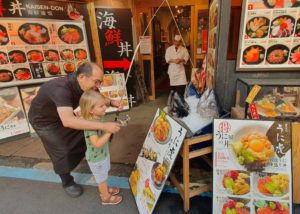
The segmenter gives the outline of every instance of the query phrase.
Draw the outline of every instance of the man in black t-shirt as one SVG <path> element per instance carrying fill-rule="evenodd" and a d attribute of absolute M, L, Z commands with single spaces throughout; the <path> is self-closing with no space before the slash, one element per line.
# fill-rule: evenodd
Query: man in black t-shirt
<path fill-rule="evenodd" d="M 101 130 L 106 132 L 115 133 L 119 131 L 120 127 L 119 123 L 111 122 L 102 123 L 94 121 L 88 121 L 76 116 L 73 111 L 79 106 L 80 98 L 83 92 L 91 89 L 98 90 L 102 83 L 104 74 L 102 69 L 96 63 L 85 63 L 79 67 L 77 71 L 72 75 L 65 77 L 56 78 L 47 82 L 42 85 L 37 95 L 33 100 L 28 114 L 30 123 L 40 138 L 53 164 L 54 170 L 61 178 L 63 187 L 67 194 L 73 197 L 77 197 L 81 195 L 83 191 L 81 187 L 73 181 L 75 180 L 70 173 L 79 163 L 84 158 L 86 147 L 83 132 L 82 130 Z M 120 102 L 107 99 L 105 104 L 113 106 L 119 107 Z"/>

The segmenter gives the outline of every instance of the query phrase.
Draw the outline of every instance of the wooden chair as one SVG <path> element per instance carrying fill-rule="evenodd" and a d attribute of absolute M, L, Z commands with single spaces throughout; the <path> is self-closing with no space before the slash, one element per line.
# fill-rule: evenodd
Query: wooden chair
<path fill-rule="evenodd" d="M 205 147 L 203 148 L 190 151 L 190 146 L 203 143 L 212 140 L 213 137 L 211 133 L 203 135 L 202 135 L 195 137 L 190 138 L 186 138 L 183 143 L 183 145 L 181 149 L 180 154 L 182 156 L 183 162 L 183 184 L 180 184 L 176 177 L 175 176 L 171 171 L 170 175 L 170 179 L 171 181 L 175 186 L 179 192 L 184 202 L 184 212 L 188 212 L 190 208 L 190 198 L 198 195 L 202 193 L 210 191 L 213 187 L 210 185 L 204 185 L 193 190 L 190 190 L 189 186 L 190 184 L 190 168 L 189 163 L 190 159 L 198 157 L 200 157 L 211 167 L 213 166 L 212 161 L 205 156 L 207 154 L 212 153 L 213 149 L 212 146 Z"/>

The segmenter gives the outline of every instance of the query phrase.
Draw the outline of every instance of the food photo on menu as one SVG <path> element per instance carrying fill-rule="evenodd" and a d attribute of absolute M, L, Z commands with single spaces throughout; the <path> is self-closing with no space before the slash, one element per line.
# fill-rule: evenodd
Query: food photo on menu
<path fill-rule="evenodd" d="M 25 117 L 22 107 L 22 106 L 17 87 L 14 87 L 10 88 L 0 89 L 0 125 L 4 125 L 16 121 L 24 119 Z"/>
<path fill-rule="evenodd" d="M 215 211 L 215 213 L 228 214 L 251 214 L 250 209 L 250 200 L 248 199 L 237 198 L 229 197 L 218 197 L 217 200 L 218 203 L 216 207 L 218 207 L 218 209 L 221 212 Z"/>
<path fill-rule="evenodd" d="M 253 179 L 253 181 L 255 193 L 258 197 L 263 197 L 261 198 L 268 197 L 280 200 L 288 200 L 289 198 L 289 186 L 290 188 L 289 179 L 289 175 L 281 173 L 255 173 Z"/>
<path fill-rule="evenodd" d="M 264 47 L 259 45 L 252 45 L 244 49 L 243 54 L 243 63 L 247 64 L 248 65 L 256 65 L 260 64 L 264 61 L 265 57 L 265 51 L 266 51 Z"/>
<path fill-rule="evenodd" d="M 254 200 L 254 204 L 255 214 L 290 214 L 290 207 L 289 203 L 285 202 L 274 201 L 258 200 Z"/>
<path fill-rule="evenodd" d="M 290 62 L 294 64 L 300 64 L 300 45 L 296 45 L 298 46 L 293 47 L 291 51 L 290 58 Z M 300 40 L 299 41 L 300 43 Z"/>
<path fill-rule="evenodd" d="M 15 79 L 18 80 L 22 81 L 23 80 L 27 80 L 32 79 L 32 75 L 29 68 L 26 68 L 23 67 L 15 69 L 13 73 L 14 73 Z"/>
<path fill-rule="evenodd" d="M 0 65 L 8 64 L 9 62 L 8 58 L 7 53 L 0 51 Z"/>
<path fill-rule="evenodd" d="M 248 193 L 250 193 L 251 184 L 250 183 L 250 173 L 246 171 L 238 170 L 220 170 L 218 171 L 217 171 L 219 182 L 218 181 L 219 186 L 218 187 L 220 191 L 232 196 L 238 196 L 242 195 L 243 196 L 247 196 Z"/>
<path fill-rule="evenodd" d="M 6 45 L 9 41 L 8 33 L 7 32 L 6 28 L 2 25 L 0 25 L 0 45 L 3 46 L 1 45 Z"/>
<path fill-rule="evenodd" d="M 1 68 L 0 71 L 0 82 L 9 82 L 14 80 L 14 76 L 12 72 L 10 70 L 4 69 Z"/>
<path fill-rule="evenodd" d="M 19 27 L 18 32 L 19 38 L 24 42 L 28 44 L 34 45 L 41 44 L 45 44 L 49 42 L 50 41 L 50 37 L 49 32 L 46 26 L 43 25 L 38 23 L 26 23 L 24 24 L 23 24 Z"/>
<path fill-rule="evenodd" d="M 246 27 L 246 35 L 250 37 L 248 38 L 264 38 L 268 36 L 269 28 L 270 21 L 269 18 L 262 16 L 257 16 L 252 18 L 247 22 Z"/>
<path fill-rule="evenodd" d="M 81 28 L 79 26 L 71 24 L 66 24 L 61 26 L 60 26 L 58 30 L 58 35 L 60 39 L 64 42 L 68 44 L 77 44 L 83 41 L 83 32 Z"/>

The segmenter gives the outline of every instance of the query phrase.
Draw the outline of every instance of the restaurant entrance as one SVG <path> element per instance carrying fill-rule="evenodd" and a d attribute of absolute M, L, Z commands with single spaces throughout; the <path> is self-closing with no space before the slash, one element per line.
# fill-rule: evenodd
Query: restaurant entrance
<path fill-rule="evenodd" d="M 203 27 L 203 18 L 206 18 L 208 7 L 208 0 L 204 1 L 196 0 L 188 0 L 184 1 L 180 0 L 161 1 L 143 0 L 134 0 L 134 17 L 137 39 L 141 44 L 138 54 L 138 62 L 143 74 L 148 91 L 150 100 L 154 100 L 160 93 L 169 93 L 169 78 L 167 73 L 168 65 L 165 60 L 165 51 L 172 43 L 175 34 L 181 34 L 183 41 L 190 55 L 191 60 L 186 65 L 186 75 L 188 80 L 190 79 L 192 67 L 200 67 L 204 58 L 206 50 L 202 45 L 208 41 L 202 36 L 205 29 Z M 150 50 L 145 50 L 143 42 L 148 42 Z"/>
<path fill-rule="evenodd" d="M 167 73 L 168 67 L 165 57 L 166 49 L 173 44 L 173 40 L 175 35 L 181 35 L 183 41 L 181 46 L 185 47 L 188 51 L 191 56 L 191 44 L 190 46 L 191 38 L 191 6 L 175 6 L 167 7 L 161 7 L 157 13 L 154 19 L 153 24 L 153 41 L 154 63 L 154 75 L 156 95 L 169 92 L 169 78 Z M 191 66 L 191 61 L 187 61 L 189 62 L 185 65 L 186 75 L 189 81 Z M 175 21 L 173 18 L 174 15 Z M 157 10 L 157 8 L 154 9 Z"/>

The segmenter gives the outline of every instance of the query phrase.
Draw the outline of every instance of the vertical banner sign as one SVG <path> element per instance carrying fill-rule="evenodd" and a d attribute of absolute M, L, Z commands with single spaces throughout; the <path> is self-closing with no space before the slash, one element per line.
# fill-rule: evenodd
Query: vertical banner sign
<path fill-rule="evenodd" d="M 214 172 L 213 183 L 213 213 L 224 213 L 222 214 L 233 213 L 259 214 L 268 213 L 292 213 L 292 186 L 291 133 L 291 124 L 287 122 L 244 120 L 214 119 L 214 164 L 213 168 Z"/>
<path fill-rule="evenodd" d="M 148 214 L 152 213 L 156 204 L 165 184 L 166 179 L 167 179 L 173 164 L 176 159 L 177 155 L 185 137 L 186 130 L 175 121 L 163 112 L 158 109 L 147 135 L 133 171 L 130 176 L 129 181 L 133 195 L 134 195 L 138 209 L 140 214 Z"/>
<path fill-rule="evenodd" d="M 219 21 L 220 1 L 218 0 L 213 0 L 210 5 L 209 10 L 209 24 L 208 41 L 207 62 L 207 84 L 208 88 L 214 88 L 215 82 L 214 84 L 215 78 L 215 74 L 217 63 L 217 50 L 219 34 Z"/>
<path fill-rule="evenodd" d="M 132 30 L 132 14 L 130 9 L 120 9 L 100 8 L 96 8 L 96 18 L 101 49 L 103 65 L 105 73 L 120 72 L 127 72 L 130 66 L 134 51 L 133 45 Z"/>

